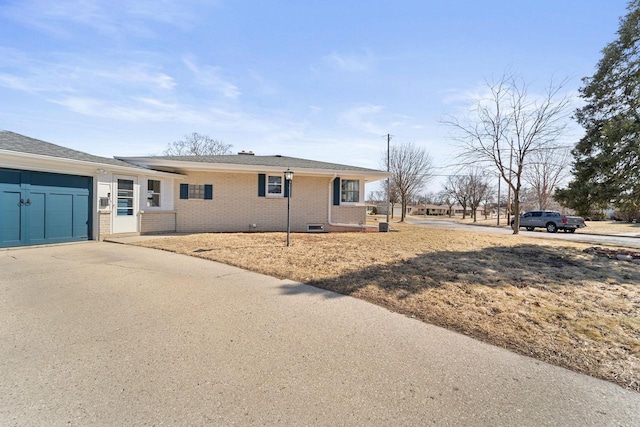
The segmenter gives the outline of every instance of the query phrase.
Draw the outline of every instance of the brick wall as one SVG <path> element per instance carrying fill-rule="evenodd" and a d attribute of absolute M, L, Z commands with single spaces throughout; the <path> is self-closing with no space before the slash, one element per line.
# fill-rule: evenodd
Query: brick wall
<path fill-rule="evenodd" d="M 98 241 L 103 239 L 110 234 L 111 226 L 111 211 L 99 211 L 99 220 Z"/>
<path fill-rule="evenodd" d="M 174 190 L 175 198 L 175 209 L 177 213 L 177 231 L 181 232 L 286 231 L 287 219 L 287 199 L 283 197 L 258 197 L 258 173 L 237 174 L 209 172 L 191 172 L 180 182 L 176 182 Z M 292 183 L 291 212 L 291 230 L 295 232 L 306 232 L 308 224 L 323 224 L 328 230 L 328 220 L 327 209 L 329 201 L 330 177 L 309 177 L 295 176 Z M 192 184 L 211 184 L 213 188 L 213 200 L 179 199 L 179 183 Z M 358 224 L 366 220 L 366 207 L 341 207 L 332 207 L 332 222 L 351 222 Z"/>
<path fill-rule="evenodd" d="M 150 234 L 166 232 L 174 232 L 176 228 L 176 211 L 140 211 L 140 234 Z"/>

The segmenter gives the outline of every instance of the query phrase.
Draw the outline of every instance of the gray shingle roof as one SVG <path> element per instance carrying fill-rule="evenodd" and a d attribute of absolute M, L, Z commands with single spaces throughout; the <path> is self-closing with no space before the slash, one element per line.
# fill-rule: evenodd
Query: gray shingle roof
<path fill-rule="evenodd" d="M 202 163 L 223 164 L 253 166 L 280 167 L 285 168 L 333 170 L 361 172 L 382 172 L 378 170 L 340 164 L 317 161 L 291 157 L 276 155 L 269 156 L 243 155 L 237 155 L 194 156 L 155 156 L 135 158 L 136 161 L 153 164 L 154 162 L 163 160 L 172 161 L 197 162 Z M 119 158 L 123 160 L 128 160 L 124 157 Z"/>
<path fill-rule="evenodd" d="M 82 152 L 39 140 L 8 131 L 0 131 L 0 149 L 22 153 L 47 156 L 60 158 L 101 164 L 128 167 L 130 168 L 145 169 L 116 159 L 97 156 Z"/>

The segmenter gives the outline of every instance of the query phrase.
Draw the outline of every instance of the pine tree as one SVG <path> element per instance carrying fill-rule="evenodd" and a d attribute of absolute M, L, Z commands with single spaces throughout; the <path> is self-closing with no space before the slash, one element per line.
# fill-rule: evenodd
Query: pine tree
<path fill-rule="evenodd" d="M 574 179 L 567 188 L 556 192 L 556 199 L 566 206 L 576 209 L 582 215 L 589 216 L 590 212 L 612 206 L 622 209 L 637 209 L 640 204 L 640 43 L 640 1 L 634 0 L 627 5 L 628 13 L 620 22 L 617 39 L 603 48 L 603 55 L 593 76 L 583 79 L 584 86 L 580 89 L 581 97 L 585 99 L 586 105 L 576 111 L 576 119 L 585 129 L 586 133 L 572 152 L 574 159 Z"/>

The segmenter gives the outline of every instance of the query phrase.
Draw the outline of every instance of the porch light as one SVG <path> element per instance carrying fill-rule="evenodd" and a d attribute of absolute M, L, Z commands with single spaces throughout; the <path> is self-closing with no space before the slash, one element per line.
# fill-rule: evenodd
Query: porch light
<path fill-rule="evenodd" d="M 289 169 L 287 169 L 284 173 L 285 180 L 290 183 L 290 181 L 292 181 L 294 173 L 294 172 Z"/>
<path fill-rule="evenodd" d="M 284 177 L 286 182 L 287 188 L 287 240 L 286 244 L 288 248 L 290 245 L 290 205 L 291 187 L 291 183 L 293 178 L 294 172 L 288 168 L 284 173 Z"/>

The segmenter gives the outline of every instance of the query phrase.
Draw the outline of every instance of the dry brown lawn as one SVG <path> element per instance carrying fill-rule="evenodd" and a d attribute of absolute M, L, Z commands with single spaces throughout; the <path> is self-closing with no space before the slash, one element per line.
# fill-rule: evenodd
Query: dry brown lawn
<path fill-rule="evenodd" d="M 490 235 L 486 233 L 454 231 L 392 223 L 392 233 L 372 233 L 292 234 L 292 246 L 285 247 L 285 233 L 245 234 L 200 234 L 147 241 L 140 245 L 206 258 L 277 277 L 290 279 L 366 300 L 403 314 L 465 334 L 552 363 L 614 382 L 629 389 L 640 391 L 640 265 L 584 253 L 588 245 L 532 239 L 522 235 Z"/>

